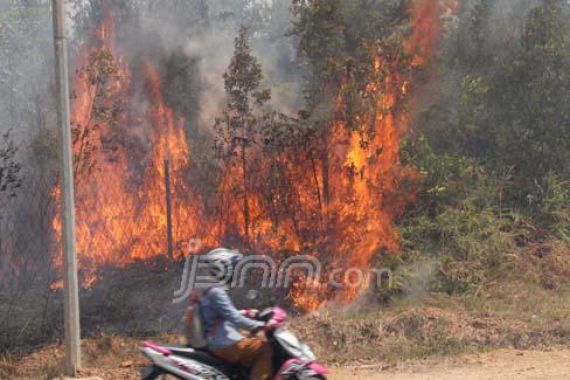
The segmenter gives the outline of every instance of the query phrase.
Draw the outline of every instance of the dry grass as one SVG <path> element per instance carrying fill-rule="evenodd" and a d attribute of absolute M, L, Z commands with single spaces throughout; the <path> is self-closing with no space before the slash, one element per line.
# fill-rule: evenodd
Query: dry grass
<path fill-rule="evenodd" d="M 332 365 L 367 363 L 385 363 L 389 366 L 398 362 L 442 356 L 450 356 L 499 348 L 536 349 L 544 350 L 561 345 L 570 346 L 570 330 L 567 322 L 570 308 L 568 292 L 535 289 L 536 293 L 520 284 L 510 286 L 497 286 L 494 291 L 502 297 L 491 297 L 489 289 L 476 297 L 453 297 L 441 295 L 429 295 L 419 301 L 403 300 L 387 308 L 351 316 L 345 313 L 323 312 L 295 319 L 289 325 L 314 348 L 320 360 Z M 137 346 L 140 340 L 111 334 L 103 334 L 83 341 L 85 370 L 81 374 L 85 376 L 100 376 L 105 379 L 139 379 L 139 369 L 147 363 L 138 351 Z M 18 360 L 0 360 L 0 378 L 21 379 L 48 379 L 60 376 L 63 351 L 60 345 L 51 345 Z M 182 344 L 182 338 L 175 335 L 164 335 L 153 338 L 158 341 Z M 532 302 L 519 302 L 530 297 Z"/>
<path fill-rule="evenodd" d="M 504 274 L 463 295 L 449 295 L 441 293 L 427 293 L 400 298 L 388 305 L 363 312 L 358 310 L 324 311 L 294 319 L 290 324 L 315 350 L 320 359 L 329 364 L 364 363 L 368 362 L 392 364 L 398 362 L 442 356 L 451 356 L 500 348 L 532 349 L 545 350 L 559 346 L 570 347 L 570 250 L 562 244 L 551 243 L 532 246 L 519 252 L 517 256 L 511 258 Z M 109 333 L 101 333 L 83 341 L 85 370 L 82 374 L 88 376 L 96 375 L 108 379 L 138 379 L 139 367 L 146 364 L 136 347 L 140 340 Z M 58 345 L 50 345 L 20 359 L 7 357 L 0 359 L 0 378 L 47 379 L 60 375 L 62 348 Z M 182 342 L 180 336 L 170 334 L 154 337 L 157 341 Z"/>
<path fill-rule="evenodd" d="M 508 282 L 510 283 L 480 291 L 477 296 L 450 296 L 438 294 L 429 295 L 420 300 L 403 300 L 385 309 L 355 316 L 340 315 L 333 312 L 316 314 L 302 318 L 295 326 L 302 336 L 316 347 L 318 353 L 325 361 L 340 364 L 357 361 L 390 363 L 439 356 L 451 356 L 500 348 L 533 349 L 548 349 L 552 347 L 570 345 L 570 290 L 560 288 L 556 291 L 547 290 L 533 284 Z"/>
<path fill-rule="evenodd" d="M 139 341 L 135 339 L 110 335 L 101 335 L 100 337 L 82 340 L 83 365 L 85 369 L 79 374 L 84 377 L 97 376 L 107 379 L 139 379 L 140 367 L 147 365 L 137 348 Z M 62 375 L 63 349 L 61 345 L 49 345 L 21 359 L 9 361 L 0 362 L 0 378 L 19 379 L 38 379 L 46 380 L 58 378 Z"/>

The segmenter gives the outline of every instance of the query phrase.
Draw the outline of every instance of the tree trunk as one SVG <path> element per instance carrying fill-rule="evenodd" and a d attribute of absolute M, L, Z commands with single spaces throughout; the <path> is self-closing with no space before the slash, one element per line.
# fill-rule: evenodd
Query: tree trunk
<path fill-rule="evenodd" d="M 330 194 L 329 171 L 329 164 L 330 166 L 329 160 L 328 137 L 324 135 L 323 140 L 323 144 L 322 157 L 323 165 L 322 169 L 323 183 L 323 196 L 325 205 L 327 209 L 330 202 Z"/>
<path fill-rule="evenodd" d="M 245 237 L 245 243 L 246 247 L 250 248 L 250 212 L 248 198 L 248 191 L 247 170 L 246 147 L 247 142 L 245 137 L 244 139 L 243 137 L 241 146 L 242 150 L 241 154 L 242 162 L 243 185 L 243 189 L 244 193 L 243 198 L 244 227 Z"/>
<path fill-rule="evenodd" d="M 318 177 L 317 169 L 314 156 L 313 151 L 311 148 L 309 152 L 311 162 L 313 178 L 315 186 L 315 191 L 317 198 L 319 210 L 319 217 L 322 224 L 323 218 L 323 207 L 321 193 L 320 185 Z"/>

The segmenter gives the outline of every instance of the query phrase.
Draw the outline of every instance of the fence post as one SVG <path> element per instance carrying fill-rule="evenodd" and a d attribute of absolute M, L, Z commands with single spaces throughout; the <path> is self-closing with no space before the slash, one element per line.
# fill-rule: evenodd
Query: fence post
<path fill-rule="evenodd" d="M 167 239 L 168 259 L 169 265 L 171 268 L 174 262 L 173 253 L 172 221 L 171 198 L 170 170 L 170 166 L 169 161 L 167 158 L 164 162 L 165 175 L 164 182 L 165 180 L 166 203 L 167 229 Z"/>
<path fill-rule="evenodd" d="M 72 163 L 73 157 L 71 142 L 70 113 L 69 97 L 67 51 L 64 21 L 64 0 L 51 0 L 54 31 L 55 70 L 58 122 L 60 126 L 61 150 L 61 186 L 62 244 L 64 267 L 64 312 L 65 356 L 65 373 L 70 376 L 76 376 L 77 372 L 81 367 L 79 306 L 75 236 L 75 223 L 74 190 Z"/>

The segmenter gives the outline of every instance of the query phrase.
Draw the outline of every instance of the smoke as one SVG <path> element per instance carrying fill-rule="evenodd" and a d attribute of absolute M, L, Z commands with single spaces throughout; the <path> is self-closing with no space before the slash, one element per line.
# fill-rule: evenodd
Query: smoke
<path fill-rule="evenodd" d="M 487 49 L 493 51 L 500 55 L 505 49 L 523 30 L 528 13 L 541 2 L 537 0 L 506 0 L 508 1 L 488 2 L 489 9 L 488 21 L 481 25 L 480 33 L 485 37 Z M 475 6 L 487 3 L 486 2 L 476 1 L 469 1 L 467 9 L 472 11 Z M 468 22 L 469 12 L 466 12 L 463 16 L 463 22 Z"/>
<path fill-rule="evenodd" d="M 292 112 L 300 106 L 301 95 L 299 75 L 292 75 L 296 68 L 294 60 L 295 46 L 291 37 L 286 36 L 290 23 L 289 0 L 265 1 L 245 0 L 229 1 L 219 0 L 205 1 L 193 0 L 181 5 L 177 2 L 161 2 L 160 8 L 153 1 L 136 2 L 136 8 L 131 8 L 118 19 L 117 34 L 118 48 L 134 62 L 139 57 L 152 57 L 159 66 L 173 58 L 187 61 L 182 65 L 189 75 L 180 75 L 176 83 L 166 83 L 171 86 L 181 86 L 180 81 L 185 80 L 190 83 L 185 92 L 173 95 L 187 97 L 187 102 L 193 103 L 189 110 L 182 106 L 182 113 L 198 124 L 201 129 L 208 131 L 223 108 L 225 97 L 223 74 L 229 64 L 233 51 L 234 39 L 241 24 L 249 27 L 253 53 L 261 63 L 265 74 L 266 86 L 273 89 L 273 106 L 279 109 Z M 103 9 L 112 1 L 98 1 Z"/>
<path fill-rule="evenodd" d="M 264 70 L 267 86 L 273 89 L 273 106 L 283 111 L 294 112 L 301 106 L 300 77 L 294 60 L 295 48 L 293 39 L 286 36 L 290 23 L 289 0 L 219 0 L 157 1 L 76 0 L 69 2 L 70 60 L 74 69 L 75 56 L 87 39 L 92 27 L 103 19 L 106 10 L 112 9 L 117 21 L 117 47 L 133 61 L 144 56 L 150 56 L 160 64 L 175 55 L 185 56 L 191 67 L 188 75 L 180 77 L 177 82 L 188 81 L 187 108 L 181 113 L 192 113 L 191 120 L 205 131 L 209 131 L 215 117 L 224 106 L 223 73 L 229 63 L 233 49 L 233 40 L 240 25 L 250 26 L 253 52 L 259 59 Z M 38 171 L 57 171 L 57 127 L 55 121 L 52 24 L 49 0 L 15 1 L 0 4 L 0 108 L 0 133 L 13 129 L 12 136 L 21 148 L 18 159 L 23 162 L 24 170 L 33 175 Z"/>
<path fill-rule="evenodd" d="M 292 39 L 286 35 L 290 22 L 289 1 L 217 0 L 156 1 L 152 0 L 70 0 L 66 2 L 69 8 L 68 29 L 70 33 L 69 49 L 71 82 L 73 82 L 82 61 L 78 56 L 84 46 L 88 46 L 98 24 L 110 15 L 113 19 L 117 58 L 122 57 L 133 69 L 133 103 L 128 111 L 136 114 L 133 121 L 148 108 L 148 99 L 137 94 L 142 93 L 144 84 L 137 80 L 138 63 L 148 60 L 160 70 L 165 101 L 178 113 L 186 117 L 189 137 L 195 129 L 209 134 L 215 118 L 224 107 L 225 95 L 222 76 L 232 56 L 234 38 L 240 25 L 244 24 L 250 28 L 252 46 L 264 69 L 267 86 L 274 89 L 274 107 L 284 110 L 295 110 L 300 102 L 298 76 L 290 74 L 297 70 L 293 60 L 295 48 Z M 14 227 L 18 232 L 42 230 L 42 237 L 22 235 L 22 240 L 34 245 L 33 251 L 53 251 L 44 241 L 51 232 L 50 224 L 54 206 L 44 207 L 44 203 L 53 202 L 53 185 L 58 167 L 58 131 L 55 118 L 53 39 L 50 0 L 14 0 L 0 3 L 0 133 L 12 129 L 12 134 L 19 149 L 17 159 L 22 165 L 23 185 L 19 192 L 18 202 L 11 201 L 11 214 L 21 215 L 23 220 L 31 220 L 37 224 Z M 129 154 L 138 154 L 138 150 L 145 150 L 147 123 L 141 121 L 139 126 L 128 127 L 128 135 L 117 143 L 129 145 Z M 46 208 L 45 215 L 38 217 L 41 207 Z M 24 246 L 20 255 L 30 254 Z M 207 143 L 202 149 L 212 149 Z M 3 230 L 1 234 L 14 235 Z"/>
<path fill-rule="evenodd" d="M 52 26 L 49 0 L 39 1 L 14 1 L 0 5 L 0 60 L 2 64 L 0 70 L 0 134 L 12 129 L 11 136 L 19 147 L 18 160 L 24 162 L 23 172 L 28 175 L 33 175 L 37 165 L 43 168 L 42 164 L 50 161 L 54 158 L 44 149 L 50 138 L 45 136 L 46 132 L 55 128 L 53 93 L 54 79 Z M 42 157 L 33 157 L 38 154 Z"/>
<path fill-rule="evenodd" d="M 429 140 L 435 150 L 441 152 L 456 152 L 463 155 L 471 149 L 484 149 L 484 147 L 465 146 L 461 140 L 469 134 L 469 130 L 460 119 L 462 97 L 466 79 L 476 82 L 478 77 L 492 77 L 498 66 L 497 62 L 509 65 L 512 58 L 512 53 L 524 30 L 529 13 L 543 2 L 539 0 L 508 0 L 502 1 L 480 0 L 460 0 L 458 9 L 452 14 L 446 15 L 444 21 L 444 31 L 436 58 L 426 72 L 427 81 L 421 90 L 417 93 L 418 99 L 413 117 L 413 130 L 435 137 Z M 460 131 L 451 136 L 449 131 Z"/>
<path fill-rule="evenodd" d="M 224 105 L 225 91 L 222 76 L 226 69 L 230 61 L 232 53 L 233 31 L 226 30 L 221 32 L 208 34 L 190 39 L 184 47 L 184 53 L 191 57 L 198 57 L 198 66 L 202 91 L 200 98 L 200 114 L 199 121 L 201 126 L 206 128 L 213 123 L 213 117 L 220 112 Z M 211 47 L 218 47 L 216 50 Z"/>

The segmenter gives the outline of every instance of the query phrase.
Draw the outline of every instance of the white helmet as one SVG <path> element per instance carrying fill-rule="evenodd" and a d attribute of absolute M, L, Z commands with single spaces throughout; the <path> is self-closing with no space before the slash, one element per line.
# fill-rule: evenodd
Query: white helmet
<path fill-rule="evenodd" d="M 243 259 L 243 254 L 235 250 L 224 248 L 218 248 L 208 252 L 207 254 L 203 255 L 203 261 L 207 266 L 209 273 L 219 281 L 228 283 L 232 280 L 236 266 Z"/>

